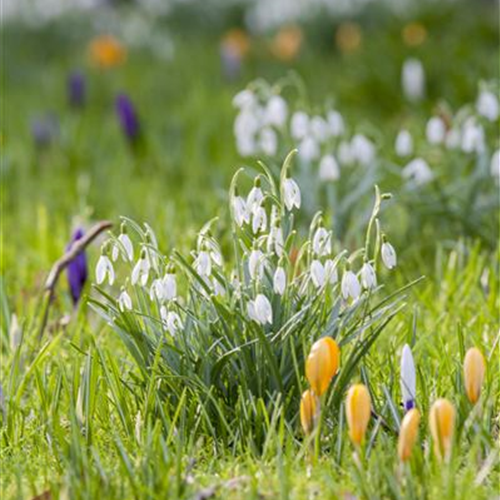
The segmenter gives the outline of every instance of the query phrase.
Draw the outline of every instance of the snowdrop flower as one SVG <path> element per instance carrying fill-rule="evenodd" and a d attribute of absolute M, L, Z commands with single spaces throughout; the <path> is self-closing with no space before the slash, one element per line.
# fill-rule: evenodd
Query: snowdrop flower
<path fill-rule="evenodd" d="M 96 268 L 96 281 L 98 285 L 103 284 L 107 277 L 110 286 L 114 284 L 115 276 L 114 269 L 110 259 L 104 252 L 104 250 L 98 260 Z"/>
<path fill-rule="evenodd" d="M 139 282 L 142 286 L 146 285 L 149 277 L 150 265 L 149 260 L 147 257 L 145 249 L 142 249 L 140 257 L 133 269 L 131 277 L 131 281 L 132 285 L 136 285 Z"/>
<path fill-rule="evenodd" d="M 224 296 L 226 291 L 224 286 L 223 285 L 219 280 L 214 277 L 212 280 L 212 286 L 213 294 L 216 296 Z"/>
<path fill-rule="evenodd" d="M 342 294 L 346 301 L 350 296 L 354 300 L 358 299 L 361 293 L 361 287 L 357 278 L 355 274 L 350 270 L 346 270 L 343 275 L 341 284 L 341 288 Z"/>
<path fill-rule="evenodd" d="M 416 391 L 416 379 L 414 362 L 411 349 L 409 345 L 405 344 L 402 351 L 401 360 L 401 373 L 400 378 L 401 384 L 402 398 L 405 411 L 408 411 L 415 407 Z"/>
<path fill-rule="evenodd" d="M 248 302 L 247 309 L 248 314 L 250 319 L 262 325 L 268 324 L 272 324 L 273 318 L 272 312 L 272 308 L 270 303 L 266 296 L 262 294 L 258 294 L 255 299 Z"/>
<path fill-rule="evenodd" d="M 253 209 L 252 216 L 252 229 L 254 234 L 256 234 L 260 231 L 265 232 L 267 225 L 267 215 L 264 208 L 260 205 Z"/>
<path fill-rule="evenodd" d="M 311 136 L 307 135 L 301 142 L 298 147 L 298 154 L 301 159 L 305 162 L 310 162 L 318 158 L 320 152 L 319 147 L 315 139 Z"/>
<path fill-rule="evenodd" d="M 205 277 L 210 277 L 211 271 L 212 261 L 210 255 L 207 250 L 201 250 L 195 260 L 194 265 L 195 270 L 200 276 Z"/>
<path fill-rule="evenodd" d="M 469 117 L 465 122 L 463 126 L 463 132 L 461 145 L 464 152 L 469 153 L 475 152 L 480 153 L 485 150 L 485 146 L 484 129 L 473 117 Z"/>
<path fill-rule="evenodd" d="M 286 275 L 285 271 L 283 267 L 279 266 L 276 270 L 273 277 L 273 292 L 281 296 L 283 295 L 286 287 Z"/>
<path fill-rule="evenodd" d="M 319 166 L 319 176 L 320 180 L 325 181 L 334 181 L 339 179 L 340 175 L 340 171 L 338 163 L 333 155 L 325 155 L 321 160 Z"/>
<path fill-rule="evenodd" d="M 164 297 L 164 289 L 163 280 L 159 278 L 158 278 L 153 281 L 153 282 L 150 288 L 150 297 L 151 301 L 157 300 L 162 301 Z"/>
<path fill-rule="evenodd" d="M 329 130 L 328 123 L 320 116 L 314 116 L 310 122 L 310 131 L 312 135 L 317 141 L 321 143 L 327 139 L 329 134 Z"/>
<path fill-rule="evenodd" d="M 362 134 L 356 134 L 351 141 L 351 151 L 354 157 L 357 161 L 363 165 L 367 165 L 371 163 L 374 159 L 375 155 L 375 148 L 372 142 Z"/>
<path fill-rule="evenodd" d="M 327 259 L 324 265 L 325 273 L 328 280 L 330 284 L 335 284 L 338 280 L 338 272 L 333 260 L 329 259 Z"/>
<path fill-rule="evenodd" d="M 396 267 L 397 261 L 397 256 L 395 250 L 391 244 L 385 240 L 385 237 L 383 237 L 384 240 L 382 244 L 381 250 L 381 254 L 382 260 L 386 268 L 390 270 Z"/>
<path fill-rule="evenodd" d="M 252 135 L 241 135 L 236 137 L 236 144 L 237 150 L 240 155 L 244 157 L 251 156 L 255 155 L 257 152 L 257 148 L 256 143 Z"/>
<path fill-rule="evenodd" d="M 408 131 L 403 129 L 398 133 L 395 144 L 395 150 L 397 155 L 401 157 L 405 157 L 411 155 L 413 151 L 413 140 L 411 135 Z"/>
<path fill-rule="evenodd" d="M 412 180 L 417 186 L 423 185 L 432 180 L 434 176 L 432 171 L 426 161 L 421 158 L 417 158 L 409 162 L 406 166 L 402 172 L 403 177 L 408 180 Z"/>
<path fill-rule="evenodd" d="M 258 249 L 253 248 L 251 252 L 249 258 L 248 264 L 249 268 L 249 273 L 252 279 L 261 279 L 263 275 L 264 270 L 265 260 L 263 252 Z"/>
<path fill-rule="evenodd" d="M 256 98 L 253 92 L 247 89 L 245 89 L 234 96 L 232 103 L 234 107 L 241 109 L 249 107 L 256 103 Z"/>
<path fill-rule="evenodd" d="M 321 256 L 330 255 L 332 247 L 331 237 L 331 233 L 323 227 L 321 226 L 316 229 L 313 239 L 312 245 L 314 253 L 321 257 Z"/>
<path fill-rule="evenodd" d="M 126 310 L 132 310 L 132 301 L 129 294 L 127 292 L 123 287 L 122 290 L 119 296 L 118 301 L 119 308 L 122 313 Z"/>
<path fill-rule="evenodd" d="M 439 117 L 435 116 L 430 119 L 427 123 L 426 128 L 426 135 L 427 141 L 431 144 L 439 144 L 443 142 L 445 138 L 446 132 L 446 127 L 444 121 Z"/>
<path fill-rule="evenodd" d="M 491 161 L 490 169 L 491 175 L 497 179 L 498 180 L 500 180 L 500 149 L 497 149 L 492 156 Z"/>
<path fill-rule="evenodd" d="M 278 127 L 282 127 L 287 119 L 288 111 L 287 103 L 281 96 L 277 95 L 273 95 L 269 100 L 266 107 L 264 114 L 264 123 Z"/>
<path fill-rule="evenodd" d="M 178 330 L 183 327 L 183 325 L 179 315 L 174 311 L 168 311 L 166 307 L 162 306 L 160 310 L 160 315 L 166 329 L 171 335 L 175 335 Z"/>
<path fill-rule="evenodd" d="M 446 136 L 445 141 L 446 146 L 450 149 L 454 149 L 459 147 L 461 140 L 461 136 L 460 131 L 455 128 L 452 129 L 447 132 Z"/>
<path fill-rule="evenodd" d="M 280 257 L 283 255 L 284 243 L 283 233 L 281 228 L 279 224 L 279 220 L 276 220 L 274 224 L 269 233 L 267 241 L 267 251 L 270 253 L 275 252 L 278 257 Z"/>
<path fill-rule="evenodd" d="M 130 238 L 127 233 L 127 229 L 126 228 L 125 223 L 122 223 L 121 228 L 121 232 L 119 236 L 118 235 L 118 240 L 122 246 L 125 251 L 126 259 L 123 260 L 133 261 L 134 255 L 134 251 L 132 242 Z M 113 248 L 113 253 L 112 257 L 113 261 L 116 261 L 118 256 L 118 247 L 115 245 Z"/>
<path fill-rule="evenodd" d="M 312 264 L 311 262 L 310 273 L 311 279 L 313 283 L 317 288 L 321 288 L 325 284 L 326 280 L 326 274 L 325 269 L 322 263 L 318 260 L 313 260 Z"/>
<path fill-rule="evenodd" d="M 354 157 L 352 152 L 351 145 L 348 143 L 350 142 L 342 141 L 339 146 L 338 151 L 338 158 L 342 165 L 349 165 L 353 163 L 354 159 Z"/>
<path fill-rule="evenodd" d="M 238 195 L 236 190 L 232 200 L 232 204 L 234 216 L 237 225 L 241 227 L 244 223 L 248 224 L 250 221 L 250 213 L 248 209 L 246 201 L 242 197 Z"/>
<path fill-rule="evenodd" d="M 361 280 L 362 284 L 365 289 L 371 289 L 377 287 L 377 280 L 375 271 L 373 267 L 369 262 L 365 262 L 362 267 L 361 272 Z"/>
<path fill-rule="evenodd" d="M 291 122 L 291 134 L 294 139 L 303 139 L 307 135 L 309 127 L 309 118 L 306 113 L 301 111 L 297 111 L 292 115 Z"/>
<path fill-rule="evenodd" d="M 254 208 L 260 205 L 263 199 L 263 193 L 261 187 L 261 181 L 259 176 L 254 180 L 254 185 L 250 191 L 248 195 L 246 204 L 248 210 L 254 210 Z"/>
<path fill-rule="evenodd" d="M 298 185 L 294 179 L 287 177 L 283 182 L 283 192 L 284 202 L 286 207 L 288 211 L 292 211 L 295 206 L 299 210 L 301 203 L 301 193 Z"/>
<path fill-rule="evenodd" d="M 499 109 L 499 104 L 497 96 L 493 92 L 486 90 L 480 92 L 476 105 L 477 112 L 482 116 L 486 118 L 490 121 L 495 121 L 498 119 L 500 110 Z"/>
<path fill-rule="evenodd" d="M 338 111 L 332 110 L 327 113 L 327 119 L 330 131 L 330 133 L 333 137 L 337 137 L 343 134 L 345 129 L 344 125 L 344 121 L 342 115 Z"/>
<path fill-rule="evenodd" d="M 177 284 L 175 271 L 174 273 L 172 268 L 168 269 L 163 279 L 163 293 L 165 300 L 175 300 L 177 297 Z"/>
<path fill-rule="evenodd" d="M 425 91 L 425 75 L 423 65 L 418 59 L 410 58 L 404 62 L 402 70 L 402 86 L 404 94 L 409 101 L 417 101 L 423 98 Z"/>
<path fill-rule="evenodd" d="M 265 128 L 260 132 L 259 141 L 259 145 L 262 152 L 268 156 L 273 156 L 277 153 L 278 142 L 276 133 L 273 129 L 269 128 Z"/>

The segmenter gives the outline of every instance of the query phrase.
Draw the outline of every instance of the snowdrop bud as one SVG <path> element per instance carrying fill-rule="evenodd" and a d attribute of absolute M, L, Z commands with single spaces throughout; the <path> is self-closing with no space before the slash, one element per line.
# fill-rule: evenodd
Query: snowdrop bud
<path fill-rule="evenodd" d="M 303 139 L 307 135 L 309 127 L 309 118 L 306 113 L 301 111 L 297 111 L 292 115 L 291 122 L 291 134 L 294 139 Z"/>
<path fill-rule="evenodd" d="M 372 142 L 362 134 L 356 134 L 351 141 L 351 152 L 356 160 L 361 164 L 367 166 L 374 160 L 375 156 L 375 148 Z"/>
<path fill-rule="evenodd" d="M 325 155 L 321 160 L 319 166 L 319 176 L 320 180 L 325 181 L 334 181 L 339 179 L 340 175 L 340 171 L 338 163 L 333 155 Z"/>
<path fill-rule="evenodd" d="M 329 130 L 327 122 L 320 116 L 315 116 L 311 119 L 310 126 L 310 130 L 313 137 L 320 143 L 324 141 L 328 138 Z"/>
<path fill-rule="evenodd" d="M 486 90 L 480 92 L 476 105 L 477 112 L 481 115 L 486 118 L 490 121 L 496 121 L 499 116 L 499 104 L 497 96 L 493 92 Z"/>
<path fill-rule="evenodd" d="M 313 239 L 312 245 L 314 253 L 321 257 L 321 256 L 325 256 L 330 254 L 332 249 L 331 233 L 321 226 L 316 229 Z"/>
<path fill-rule="evenodd" d="M 434 444 L 434 450 L 437 457 L 440 460 L 448 461 L 450 457 L 452 447 L 455 423 L 455 409 L 452 403 L 445 399 L 439 399 L 435 401 L 430 410 L 429 419 L 429 425 Z"/>
<path fill-rule="evenodd" d="M 333 137 L 337 137 L 343 134 L 345 129 L 344 125 L 344 121 L 342 115 L 337 111 L 333 110 L 328 112 L 327 116 L 328 124 L 330 128 L 330 133 Z"/>
<path fill-rule="evenodd" d="M 350 296 L 354 300 L 358 299 L 361 293 L 361 287 L 357 278 L 355 274 L 350 270 L 346 270 L 343 275 L 341 284 L 341 288 L 342 294 L 346 301 Z"/>
<path fill-rule="evenodd" d="M 260 132 L 259 143 L 260 147 L 263 153 L 268 156 L 273 156 L 276 154 L 278 146 L 278 142 L 276 133 L 273 129 L 269 128 L 265 128 Z"/>
<path fill-rule="evenodd" d="M 272 308 L 270 303 L 266 296 L 262 294 L 258 294 L 254 300 L 249 302 L 247 306 L 247 311 L 250 318 L 251 319 L 262 325 L 268 324 L 272 324 L 273 319 Z"/>
<path fill-rule="evenodd" d="M 398 443 L 398 455 L 401 462 L 405 462 L 409 460 L 418 437 L 418 429 L 421 418 L 420 413 L 415 407 L 409 411 L 404 417 L 400 427 Z"/>
<path fill-rule="evenodd" d="M 325 283 L 326 279 L 326 275 L 325 268 L 319 260 L 313 260 L 311 264 L 310 273 L 313 283 L 317 288 L 321 288 Z"/>
<path fill-rule="evenodd" d="M 445 138 L 446 132 L 446 126 L 443 120 L 439 117 L 435 116 L 430 119 L 427 123 L 426 128 L 426 133 L 427 141 L 431 144 L 439 144 L 443 142 Z"/>
<path fill-rule="evenodd" d="M 118 299 L 118 303 L 120 311 L 123 312 L 126 310 L 132 310 L 132 301 L 130 296 L 124 288 L 122 288 L 122 290 Z"/>
<path fill-rule="evenodd" d="M 114 269 L 110 259 L 105 253 L 106 250 L 104 246 L 102 252 L 98 260 L 96 268 L 96 281 L 98 285 L 102 284 L 106 280 L 106 276 L 107 277 L 109 285 L 113 285 L 115 277 Z"/>
<path fill-rule="evenodd" d="M 273 287 L 274 293 L 275 293 L 281 296 L 283 295 L 286 287 L 286 274 L 284 268 L 280 266 L 276 270 L 274 274 L 273 281 Z"/>
<path fill-rule="evenodd" d="M 330 337 L 323 337 L 314 343 L 308 356 L 305 369 L 306 377 L 315 395 L 322 396 L 326 391 L 332 379 L 338 371 L 340 359 L 340 351 L 336 342 Z"/>
<path fill-rule="evenodd" d="M 302 395 L 301 399 L 300 408 L 300 419 L 303 430 L 306 435 L 311 434 L 314 429 L 316 421 L 318 416 L 319 410 L 319 401 L 316 395 L 310 390 L 306 390 Z"/>
<path fill-rule="evenodd" d="M 386 241 L 384 236 L 384 240 L 382 244 L 381 250 L 381 254 L 382 260 L 386 268 L 390 270 L 397 266 L 397 256 L 393 246 L 388 242 Z"/>
<path fill-rule="evenodd" d="M 474 405 L 479 399 L 481 391 L 481 387 L 483 383 L 486 369 L 484 358 L 482 354 L 476 347 L 468 349 L 464 361 L 464 381 L 466 393 L 469 400 Z"/>
<path fill-rule="evenodd" d="M 423 65 L 418 59 L 410 58 L 404 62 L 402 70 L 402 85 L 404 94 L 409 101 L 417 101 L 423 98 L 425 91 L 425 75 Z"/>
<path fill-rule="evenodd" d="M 497 179 L 498 181 L 500 178 L 500 149 L 497 149 L 492 156 L 491 161 L 490 169 L 491 175 Z"/>
<path fill-rule="evenodd" d="M 409 162 L 406 166 L 402 172 L 403 177 L 417 186 L 421 186 L 429 182 L 433 179 L 434 175 L 431 169 L 425 160 L 421 158 L 417 158 Z"/>
<path fill-rule="evenodd" d="M 400 376 L 402 396 L 403 404 L 406 412 L 415 407 L 416 391 L 416 378 L 414 362 L 411 349 L 409 345 L 405 344 L 402 351 L 401 360 L 401 372 Z"/>
<path fill-rule="evenodd" d="M 396 139 L 395 146 L 395 150 L 397 155 L 401 157 L 405 157 L 411 155 L 413 151 L 413 140 L 411 135 L 409 131 L 405 130 L 401 130 L 398 134 Z"/>
<path fill-rule="evenodd" d="M 125 223 L 122 223 L 121 228 L 121 233 L 118 238 L 118 240 L 121 244 L 123 247 L 125 251 L 126 257 L 129 261 L 132 261 L 134 257 L 134 253 L 132 241 L 131 240 L 127 233 L 127 229 Z"/>
<path fill-rule="evenodd" d="M 361 270 L 361 280 L 362 284 L 365 289 L 371 289 L 377 287 L 377 280 L 375 271 L 373 267 L 369 262 L 365 262 Z"/>
<path fill-rule="evenodd" d="M 269 100 L 266 107 L 264 114 L 264 123 L 278 127 L 282 127 L 287 119 L 288 109 L 286 101 L 279 95 L 273 95 Z"/>
<path fill-rule="evenodd" d="M 305 162 L 310 162 L 318 158 L 320 151 L 319 147 L 315 139 L 311 136 L 307 135 L 301 142 L 298 147 L 298 154 L 301 160 Z"/>
<path fill-rule="evenodd" d="M 301 203 L 301 193 L 298 185 L 294 179 L 286 177 L 283 183 L 283 196 L 285 205 L 288 211 L 292 211 L 295 206 L 299 210 Z"/>
<path fill-rule="evenodd" d="M 367 388 L 361 384 L 357 384 L 352 386 L 351 386 L 347 394 L 346 403 L 346 418 L 349 430 L 349 435 L 352 442 L 357 446 L 361 445 L 367 429 L 371 414 L 371 399 Z"/>

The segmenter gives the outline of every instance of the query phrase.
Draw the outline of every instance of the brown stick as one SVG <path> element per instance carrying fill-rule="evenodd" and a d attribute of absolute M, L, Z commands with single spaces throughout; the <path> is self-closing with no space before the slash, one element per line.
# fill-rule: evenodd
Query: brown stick
<path fill-rule="evenodd" d="M 53 300 L 55 288 L 57 284 L 59 277 L 62 272 L 76 256 L 82 252 L 100 233 L 112 227 L 112 222 L 108 221 L 103 221 L 96 224 L 81 238 L 75 241 L 67 252 L 59 259 L 54 263 L 45 282 L 44 289 L 46 300 L 47 300 L 39 333 L 39 339 L 42 337 L 47 323 L 49 310 L 51 304 Z"/>

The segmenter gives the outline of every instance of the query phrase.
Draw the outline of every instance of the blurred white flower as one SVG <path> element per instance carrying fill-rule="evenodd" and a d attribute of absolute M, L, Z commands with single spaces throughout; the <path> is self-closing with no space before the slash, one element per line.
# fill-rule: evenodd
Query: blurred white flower
<path fill-rule="evenodd" d="M 310 132 L 315 139 L 320 143 L 325 141 L 328 137 L 329 133 L 329 129 L 328 124 L 325 119 L 320 116 L 316 115 L 317 116 L 313 116 L 310 122 Z"/>
<path fill-rule="evenodd" d="M 118 241 L 122 244 L 123 248 L 125 249 L 126 255 L 129 261 L 132 261 L 134 257 L 134 253 L 132 241 L 126 232 L 122 232 L 118 237 Z"/>
<path fill-rule="evenodd" d="M 339 179 L 340 175 L 340 169 L 338 163 L 333 155 L 325 155 L 321 160 L 319 166 L 319 176 L 320 180 L 325 181 L 334 181 Z"/>
<path fill-rule="evenodd" d="M 252 279 L 261 279 L 263 275 L 265 261 L 263 252 L 258 249 L 253 249 L 250 253 L 248 264 L 249 268 L 249 273 Z"/>
<path fill-rule="evenodd" d="M 260 186 L 260 181 L 258 177 L 248 195 L 247 200 L 247 206 L 248 210 L 252 211 L 261 204 L 261 202 L 263 199 L 263 194 L 262 190 Z"/>
<path fill-rule="evenodd" d="M 460 146 L 461 138 L 461 134 L 459 130 L 455 128 L 451 128 L 446 135 L 445 142 L 446 146 L 450 149 L 454 149 L 459 147 Z"/>
<path fill-rule="evenodd" d="M 327 119 L 330 130 L 330 134 L 334 137 L 337 137 L 343 134 L 345 129 L 343 117 L 337 110 L 332 110 L 327 113 Z"/>
<path fill-rule="evenodd" d="M 270 253 L 275 252 L 278 257 L 280 257 L 283 255 L 284 243 L 283 233 L 281 227 L 275 223 L 271 228 L 267 240 L 267 251 Z"/>
<path fill-rule="evenodd" d="M 150 298 L 153 302 L 156 299 L 160 301 L 162 301 L 164 297 L 164 291 L 163 280 L 158 278 L 153 281 L 153 282 L 150 288 Z"/>
<path fill-rule="evenodd" d="M 313 260 L 311 264 L 310 270 L 310 274 L 312 282 L 317 288 L 321 288 L 325 284 L 326 280 L 326 272 L 324 267 L 322 263 L 318 260 Z"/>
<path fill-rule="evenodd" d="M 346 301 L 350 296 L 353 300 L 357 300 L 361 293 L 361 287 L 359 282 L 355 274 L 350 270 L 346 270 L 343 275 L 341 284 L 341 288 L 342 294 Z"/>
<path fill-rule="evenodd" d="M 276 154 L 278 146 L 278 139 L 276 133 L 273 129 L 269 128 L 265 128 L 261 130 L 259 137 L 259 144 L 260 148 L 265 155 L 269 156 L 273 156 Z"/>
<path fill-rule="evenodd" d="M 281 96 L 277 95 L 273 95 L 267 103 L 264 113 L 264 124 L 270 125 L 278 127 L 282 127 L 287 119 L 288 111 L 287 103 Z"/>
<path fill-rule="evenodd" d="M 332 249 L 331 232 L 321 226 L 316 229 L 313 239 L 312 245 L 314 253 L 319 256 L 325 256 L 330 254 Z"/>
<path fill-rule="evenodd" d="M 408 130 L 402 129 L 398 134 L 396 139 L 395 146 L 395 150 L 397 155 L 401 157 L 405 157 L 411 155 L 413 151 L 413 138 Z"/>
<path fill-rule="evenodd" d="M 106 280 L 106 276 L 107 277 L 109 285 L 113 285 L 115 277 L 114 269 L 110 259 L 107 255 L 101 254 L 98 260 L 96 267 L 96 281 L 98 285 L 102 284 Z"/>
<path fill-rule="evenodd" d="M 240 155 L 244 157 L 249 156 L 254 156 L 257 152 L 257 148 L 255 140 L 253 136 L 246 135 L 242 136 L 237 136 L 236 141 L 237 150 Z"/>
<path fill-rule="evenodd" d="M 490 171 L 492 176 L 496 178 L 498 180 L 500 180 L 500 149 L 497 149 L 493 154 L 491 160 Z"/>
<path fill-rule="evenodd" d="M 260 231 L 265 232 L 267 225 L 267 215 L 264 208 L 260 205 L 259 205 L 253 209 L 252 214 L 252 230 L 255 235 Z"/>
<path fill-rule="evenodd" d="M 383 241 L 381 249 L 381 254 L 382 260 L 387 269 L 392 270 L 397 264 L 397 256 L 394 248 L 388 241 Z"/>
<path fill-rule="evenodd" d="M 406 412 L 415 407 L 416 391 L 416 378 L 414 362 L 411 349 L 409 345 L 405 344 L 402 351 L 401 362 L 401 372 L 400 376 L 402 396 L 403 404 Z"/>
<path fill-rule="evenodd" d="M 486 90 L 480 92 L 476 105 L 476 108 L 479 114 L 491 121 L 496 121 L 499 116 L 499 104 L 497 96 L 493 92 Z"/>
<path fill-rule="evenodd" d="M 425 72 L 422 64 L 418 59 L 410 58 L 404 62 L 402 69 L 402 76 L 401 74 L 403 92 L 406 98 L 411 101 L 417 101 L 423 98 L 425 93 Z"/>
<path fill-rule="evenodd" d="M 163 292 L 165 300 L 175 300 L 177 296 L 177 287 L 176 274 L 167 272 L 164 276 L 163 281 Z"/>
<path fill-rule="evenodd" d="M 475 152 L 478 153 L 482 153 L 485 148 L 485 143 L 484 130 L 482 126 L 473 117 L 469 117 L 463 124 L 462 137 L 461 145 L 464 152 L 469 153 Z"/>
<path fill-rule="evenodd" d="M 132 310 L 132 301 L 130 297 L 130 296 L 125 289 L 122 289 L 122 290 L 119 296 L 118 301 L 120 311 L 123 312 L 126 310 Z"/>
<path fill-rule="evenodd" d="M 426 135 L 427 141 L 431 144 L 439 144 L 443 142 L 445 138 L 446 132 L 446 126 L 444 122 L 440 117 L 434 116 L 427 122 L 426 129 Z"/>
<path fill-rule="evenodd" d="M 146 285 L 149 277 L 150 265 L 149 260 L 146 255 L 146 252 L 143 250 L 139 259 L 133 269 L 131 277 L 131 281 L 132 285 L 136 285 L 139 282 L 142 286 Z"/>
<path fill-rule="evenodd" d="M 326 278 L 330 284 L 335 284 L 338 280 L 338 272 L 333 260 L 329 259 L 327 259 L 324 265 L 325 272 L 326 274 Z"/>
<path fill-rule="evenodd" d="M 339 145 L 338 150 L 338 156 L 339 160 L 342 165 L 349 165 L 353 163 L 354 159 L 354 157 L 350 143 L 346 141 L 342 141 Z"/>
<path fill-rule="evenodd" d="M 250 221 L 250 213 L 245 200 L 239 195 L 235 195 L 232 200 L 234 216 L 237 225 L 241 227 L 244 223 L 248 224 Z"/>
<path fill-rule="evenodd" d="M 256 102 L 256 97 L 252 91 L 245 89 L 235 95 L 232 102 L 233 106 L 241 109 L 247 107 L 254 105 Z"/>
<path fill-rule="evenodd" d="M 310 162 L 318 158 L 320 151 L 318 144 L 315 139 L 311 136 L 307 134 L 300 143 L 298 147 L 298 154 L 301 160 L 305 162 Z"/>
<path fill-rule="evenodd" d="M 283 192 L 284 202 L 286 207 L 288 211 L 292 211 L 295 206 L 299 210 L 301 203 L 301 194 L 300 189 L 298 185 L 294 179 L 290 178 L 285 178 L 283 182 Z"/>
<path fill-rule="evenodd" d="M 351 141 L 351 146 L 350 150 L 355 160 L 356 160 L 363 165 L 367 166 L 374 160 L 375 156 L 375 148 L 372 142 L 365 136 L 361 134 L 356 134 Z"/>
<path fill-rule="evenodd" d="M 210 255 L 207 251 L 203 250 L 204 251 L 200 251 L 194 262 L 194 268 L 197 273 L 202 277 L 209 277 L 211 274 L 212 259 L 211 261 Z"/>
<path fill-rule="evenodd" d="M 306 113 L 301 111 L 297 111 L 292 115 L 291 122 L 291 134 L 294 139 L 303 139 L 307 135 L 309 128 L 309 118 Z"/>
<path fill-rule="evenodd" d="M 266 296 L 262 294 L 258 294 L 254 300 L 250 300 L 247 305 L 247 310 L 249 318 L 254 321 L 262 325 L 268 324 L 272 324 L 273 319 L 272 308 L 270 303 Z"/>
<path fill-rule="evenodd" d="M 405 167 L 402 172 L 403 178 L 413 182 L 415 185 L 419 186 L 423 185 L 432 180 L 434 176 L 432 171 L 426 161 L 421 158 L 417 158 L 409 162 Z"/>
<path fill-rule="evenodd" d="M 171 335 L 175 335 L 176 332 L 183 327 L 183 325 L 180 317 L 175 311 L 171 311 L 167 310 L 166 306 L 162 306 L 160 309 L 160 315 L 164 325 L 164 327 Z"/>
<path fill-rule="evenodd" d="M 273 277 L 273 289 L 275 293 L 279 295 L 283 295 L 286 287 L 286 274 L 284 268 L 280 266 L 276 270 Z"/>
<path fill-rule="evenodd" d="M 362 284 L 365 289 L 371 289 L 377 287 L 377 280 L 375 271 L 373 267 L 369 262 L 365 262 L 361 270 L 361 280 Z"/>

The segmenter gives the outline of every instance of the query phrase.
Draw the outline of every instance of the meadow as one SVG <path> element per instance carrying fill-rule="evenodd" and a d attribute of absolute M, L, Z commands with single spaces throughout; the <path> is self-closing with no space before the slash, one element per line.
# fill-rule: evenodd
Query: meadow
<path fill-rule="evenodd" d="M 3 23 L 1 161 L 0 493 L 4 499 L 187 498 L 491 499 L 498 497 L 500 480 L 499 287 L 500 116 L 498 4 L 454 2 L 397 8 L 375 1 L 350 14 L 313 16 L 266 29 L 248 27 L 248 2 L 180 3 L 158 17 L 130 2 L 81 13 L 67 12 L 44 22 L 9 18 Z M 96 235 L 46 289 L 54 263 L 96 229 Z"/>

